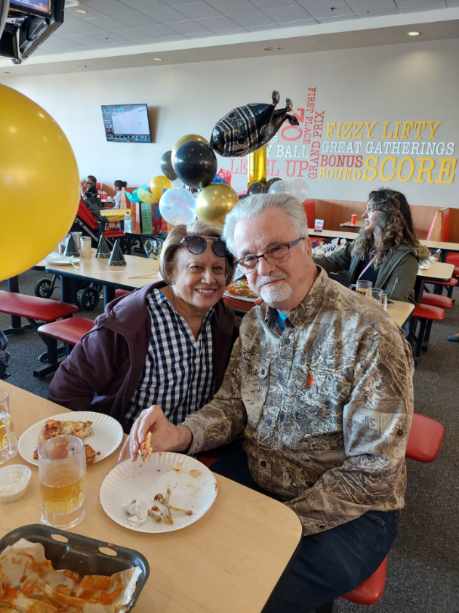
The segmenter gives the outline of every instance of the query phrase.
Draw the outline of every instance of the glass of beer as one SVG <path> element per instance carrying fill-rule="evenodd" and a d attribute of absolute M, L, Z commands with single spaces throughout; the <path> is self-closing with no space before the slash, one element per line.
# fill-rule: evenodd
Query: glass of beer
<path fill-rule="evenodd" d="M 0 465 L 3 464 L 17 455 L 17 437 L 13 431 L 9 405 L 9 396 L 7 392 L 0 390 Z"/>
<path fill-rule="evenodd" d="M 368 297 L 372 297 L 372 282 L 368 280 L 357 280 L 355 286 L 355 290 L 356 292 Z"/>
<path fill-rule="evenodd" d="M 84 518 L 86 459 L 83 441 L 77 437 L 69 435 L 62 435 L 49 439 L 40 441 L 38 448 L 38 456 L 39 478 L 41 494 L 41 521 L 52 526 L 65 529 L 72 528 L 81 522 Z"/>

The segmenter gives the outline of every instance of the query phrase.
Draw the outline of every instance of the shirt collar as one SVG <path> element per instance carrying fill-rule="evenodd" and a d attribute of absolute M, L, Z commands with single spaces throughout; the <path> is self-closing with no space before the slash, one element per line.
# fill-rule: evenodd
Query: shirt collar
<path fill-rule="evenodd" d="M 167 305 L 170 308 L 175 312 L 176 312 L 172 305 L 167 298 L 159 288 L 153 288 L 151 294 L 151 298 L 154 303 L 163 307 Z M 215 311 L 215 307 L 211 307 L 203 319 L 203 325 L 206 325 L 207 323 L 213 315 Z"/>
<path fill-rule="evenodd" d="M 319 272 L 309 291 L 298 306 L 289 313 L 289 317 L 286 321 L 286 327 L 295 327 L 300 326 L 304 323 L 313 319 L 319 310 L 324 298 L 324 294 L 327 288 L 328 276 L 326 272 L 318 266 L 317 268 Z M 267 305 L 262 305 L 264 322 L 270 329 L 274 329 L 277 324 L 277 310 Z"/>

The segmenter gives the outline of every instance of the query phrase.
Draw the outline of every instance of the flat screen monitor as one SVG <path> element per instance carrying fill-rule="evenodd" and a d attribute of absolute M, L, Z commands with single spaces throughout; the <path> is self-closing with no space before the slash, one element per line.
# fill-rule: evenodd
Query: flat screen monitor
<path fill-rule="evenodd" d="M 125 104 L 123 105 L 102 105 L 102 114 L 107 141 L 117 142 L 152 143 L 147 104 Z"/>
<path fill-rule="evenodd" d="M 51 0 L 10 0 L 10 7 L 19 11 L 23 12 L 27 14 L 34 14 L 42 16 L 51 15 Z"/>

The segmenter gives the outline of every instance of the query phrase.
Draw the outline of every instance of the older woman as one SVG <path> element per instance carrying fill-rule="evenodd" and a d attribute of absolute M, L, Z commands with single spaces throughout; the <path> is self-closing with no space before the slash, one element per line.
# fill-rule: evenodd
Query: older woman
<path fill-rule="evenodd" d="M 154 404 L 159 404 L 171 422 L 176 424 L 208 402 L 220 386 L 237 332 L 237 324 L 233 313 L 224 306 L 222 299 L 226 284 L 232 279 L 233 259 L 216 230 L 202 224 L 195 224 L 188 232 L 185 226 L 178 226 L 170 233 L 163 246 L 160 263 L 160 270 L 164 282 L 149 285 L 109 304 L 104 313 L 97 318 L 94 328 L 80 340 L 67 359 L 61 364 L 50 385 L 49 396 L 54 401 L 75 410 L 94 410 L 113 415 L 128 432 L 138 413 Z"/>
<path fill-rule="evenodd" d="M 384 289 L 390 298 L 405 301 L 414 301 L 414 288 L 418 266 L 418 254 L 419 244 L 414 232 L 411 214 L 408 203 L 404 195 L 396 190 L 380 189 L 370 193 L 365 217 L 365 224 L 354 243 L 325 257 L 315 257 L 314 261 L 328 272 L 345 273 L 349 283 L 354 283 L 359 279 L 372 281 L 373 287 Z"/>

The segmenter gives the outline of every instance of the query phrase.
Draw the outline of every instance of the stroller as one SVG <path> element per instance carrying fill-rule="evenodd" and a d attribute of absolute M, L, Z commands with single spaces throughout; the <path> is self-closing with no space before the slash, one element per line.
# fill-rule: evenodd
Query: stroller
<path fill-rule="evenodd" d="M 83 199 L 80 199 L 77 215 L 70 231 L 79 231 L 92 239 L 92 246 L 96 248 L 100 235 L 104 236 L 112 248 L 114 240 L 124 237 L 124 232 L 118 227 L 112 227 L 104 218 L 96 216 L 90 209 Z M 81 286 L 77 291 L 76 297 L 78 306 L 83 310 L 92 311 L 96 308 L 99 302 L 101 287 L 98 283 L 90 283 L 82 281 Z M 51 277 L 44 277 L 37 282 L 34 289 L 34 294 L 39 297 L 50 298 L 54 291 L 56 286 L 58 275 L 53 274 Z"/>

